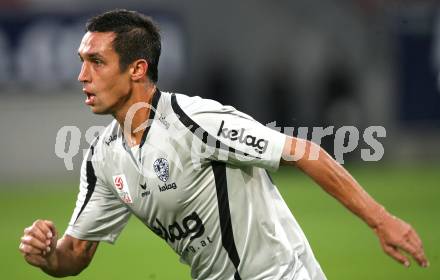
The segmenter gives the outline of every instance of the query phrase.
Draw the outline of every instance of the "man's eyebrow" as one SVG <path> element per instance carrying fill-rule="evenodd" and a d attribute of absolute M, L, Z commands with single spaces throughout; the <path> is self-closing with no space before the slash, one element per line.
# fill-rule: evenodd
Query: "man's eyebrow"
<path fill-rule="evenodd" d="M 103 56 L 101 54 L 97 53 L 86 53 L 82 55 L 82 54 L 78 52 L 78 56 L 81 58 L 85 57 L 89 59 L 103 59 Z"/>

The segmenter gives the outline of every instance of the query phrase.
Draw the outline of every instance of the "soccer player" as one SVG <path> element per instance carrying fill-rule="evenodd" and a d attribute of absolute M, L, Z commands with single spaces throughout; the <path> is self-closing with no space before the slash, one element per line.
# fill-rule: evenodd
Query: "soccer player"
<path fill-rule="evenodd" d="M 149 18 L 136 12 L 115 10 L 97 16 L 89 20 L 78 53 L 83 64 L 78 79 L 82 84 L 86 98 L 85 102 L 95 114 L 111 114 L 115 119 L 92 144 L 81 166 L 80 190 L 75 209 L 65 234 L 59 239 L 54 223 L 47 220 L 38 220 L 25 230 L 19 248 L 26 261 L 51 275 L 59 277 L 79 274 L 90 263 L 100 241 L 114 243 L 132 214 L 164 240 L 190 266 L 192 279 L 326 279 L 302 231 L 265 170 L 277 170 L 280 164 L 295 166 L 304 172 L 351 211 L 367 223 L 378 237 L 385 252 L 407 267 L 410 261 L 401 251 L 408 252 L 423 268 L 428 265 L 419 237 L 411 226 L 390 214 L 366 193 L 347 171 L 318 146 L 308 141 L 290 137 L 265 127 L 246 114 L 211 100 L 160 91 L 156 86 L 158 77 L 157 68 L 161 47 L 160 37 L 157 28 Z M 318 152 L 316 161 L 310 155 L 314 149 Z M 303 156 L 297 157 L 302 147 L 305 152 Z"/>

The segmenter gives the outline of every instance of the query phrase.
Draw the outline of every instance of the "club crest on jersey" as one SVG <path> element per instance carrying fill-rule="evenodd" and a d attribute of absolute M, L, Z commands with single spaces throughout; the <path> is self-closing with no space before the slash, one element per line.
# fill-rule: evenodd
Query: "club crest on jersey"
<path fill-rule="evenodd" d="M 113 182 L 117 192 L 120 198 L 126 203 L 132 203 L 133 201 L 131 196 L 129 192 L 128 184 L 126 178 L 124 174 L 120 174 L 122 175 L 117 175 L 113 176 Z"/>
<path fill-rule="evenodd" d="M 155 172 L 158 177 L 161 181 L 165 182 L 168 180 L 169 176 L 169 165 L 167 160 L 163 158 L 159 158 L 154 161 L 153 166 Z"/>

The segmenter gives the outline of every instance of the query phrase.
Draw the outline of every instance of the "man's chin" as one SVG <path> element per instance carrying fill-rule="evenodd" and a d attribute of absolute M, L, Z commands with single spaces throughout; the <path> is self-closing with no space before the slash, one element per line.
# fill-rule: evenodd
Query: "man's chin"
<path fill-rule="evenodd" d="M 105 110 L 103 110 L 94 106 L 92 106 L 91 109 L 92 113 L 96 114 L 97 115 L 104 115 L 111 114 Z"/>

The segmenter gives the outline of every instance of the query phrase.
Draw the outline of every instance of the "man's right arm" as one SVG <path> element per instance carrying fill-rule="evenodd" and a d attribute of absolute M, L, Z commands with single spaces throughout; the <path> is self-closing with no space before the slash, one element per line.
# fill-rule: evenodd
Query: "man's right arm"
<path fill-rule="evenodd" d="M 49 275 L 56 277 L 61 277 L 77 275 L 89 265 L 98 246 L 99 242 L 95 241 L 80 240 L 69 235 L 66 235 L 58 240 L 57 232 L 52 222 L 45 220 L 37 220 L 29 227 L 25 229 L 19 248 L 26 261 L 30 264 L 40 268 Z"/>

